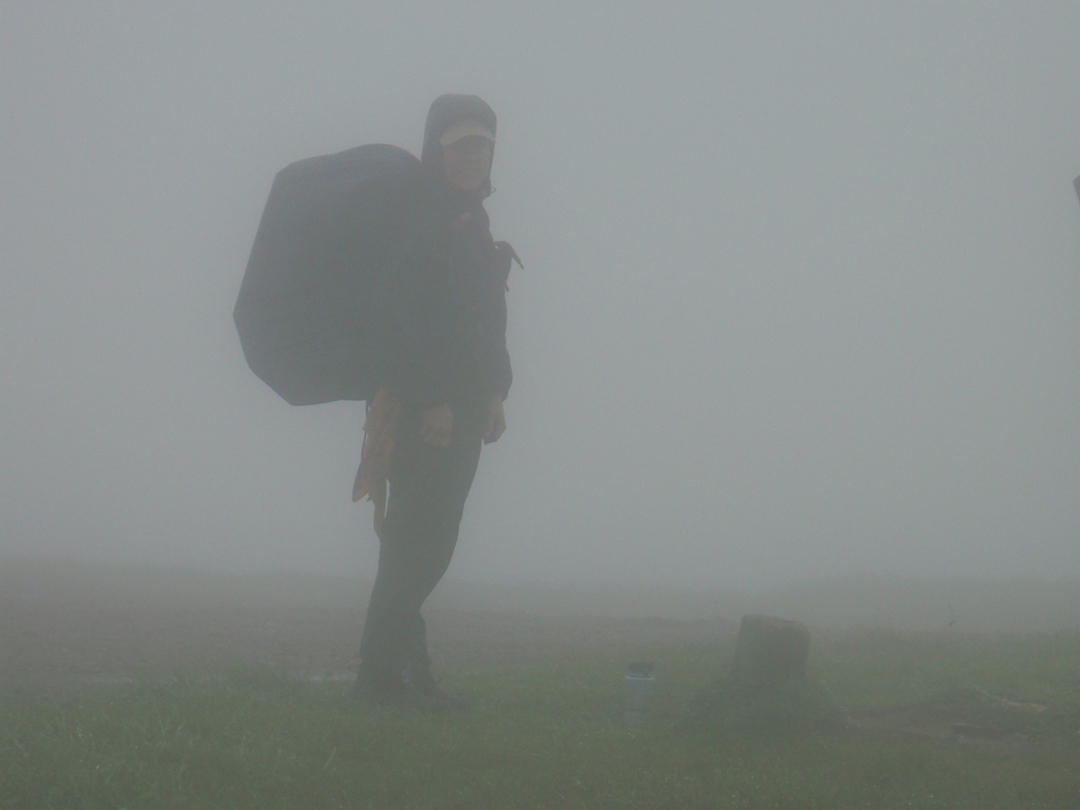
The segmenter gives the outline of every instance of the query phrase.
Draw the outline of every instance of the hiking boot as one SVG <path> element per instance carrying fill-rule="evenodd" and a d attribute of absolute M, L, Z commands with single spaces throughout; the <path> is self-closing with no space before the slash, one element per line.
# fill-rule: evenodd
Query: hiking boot
<path fill-rule="evenodd" d="M 421 711 L 432 712 L 438 712 L 467 710 L 471 708 L 470 702 L 463 698 L 448 694 L 439 688 L 429 670 L 411 676 L 410 683 L 414 692 L 414 697 Z"/>
<path fill-rule="evenodd" d="M 467 699 L 449 694 L 436 687 L 428 690 L 414 690 L 420 711 L 431 712 L 463 711 L 471 708 L 471 704 Z"/>
<path fill-rule="evenodd" d="M 398 706 L 403 707 L 412 705 L 416 703 L 413 687 L 401 678 L 388 673 L 373 674 L 361 671 L 356 680 L 351 693 L 353 698 L 372 705 L 381 706 Z"/>

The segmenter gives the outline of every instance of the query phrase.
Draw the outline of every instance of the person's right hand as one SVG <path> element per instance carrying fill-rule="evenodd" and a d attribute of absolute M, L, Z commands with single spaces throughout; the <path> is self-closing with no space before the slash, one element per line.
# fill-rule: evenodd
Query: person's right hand
<path fill-rule="evenodd" d="M 483 440 L 486 444 L 496 442 L 506 430 L 506 421 L 502 394 L 493 394 L 489 400 Z"/>
<path fill-rule="evenodd" d="M 420 434 L 424 442 L 440 447 L 445 447 L 449 445 L 452 439 L 453 431 L 453 415 L 448 403 L 425 410 L 422 415 Z"/>

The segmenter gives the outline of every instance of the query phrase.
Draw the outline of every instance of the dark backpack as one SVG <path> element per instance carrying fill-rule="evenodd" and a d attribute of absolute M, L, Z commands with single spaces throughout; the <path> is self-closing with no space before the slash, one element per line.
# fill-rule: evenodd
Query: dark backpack
<path fill-rule="evenodd" d="M 373 398 L 377 385 L 371 339 L 379 271 L 400 196 L 397 192 L 419 169 L 419 160 L 406 150 L 386 144 L 373 144 L 293 163 L 276 174 L 257 232 L 234 310 L 234 318 L 246 360 L 253 372 L 293 406 Z"/>

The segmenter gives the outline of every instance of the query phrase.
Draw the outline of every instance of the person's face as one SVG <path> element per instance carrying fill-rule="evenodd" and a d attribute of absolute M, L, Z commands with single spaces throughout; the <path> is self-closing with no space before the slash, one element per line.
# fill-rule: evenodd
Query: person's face
<path fill-rule="evenodd" d="M 465 192 L 473 192 L 479 190 L 490 174 L 493 152 L 493 145 L 491 141 L 479 135 L 470 135 L 442 147 L 442 163 L 447 180 L 452 187 Z"/>

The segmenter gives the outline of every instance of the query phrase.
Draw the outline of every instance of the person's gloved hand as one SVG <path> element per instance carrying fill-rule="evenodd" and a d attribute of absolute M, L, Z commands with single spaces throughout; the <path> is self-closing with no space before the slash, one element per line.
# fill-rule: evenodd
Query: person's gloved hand
<path fill-rule="evenodd" d="M 440 447 L 445 447 L 450 444 L 453 434 L 453 415 L 449 405 L 445 403 L 439 406 L 425 410 L 422 415 L 420 430 L 421 437 L 425 442 Z"/>
<path fill-rule="evenodd" d="M 501 394 L 493 394 L 489 401 L 488 410 L 483 439 L 485 443 L 491 443 L 497 441 L 506 429 L 506 424 L 503 400 Z"/>

